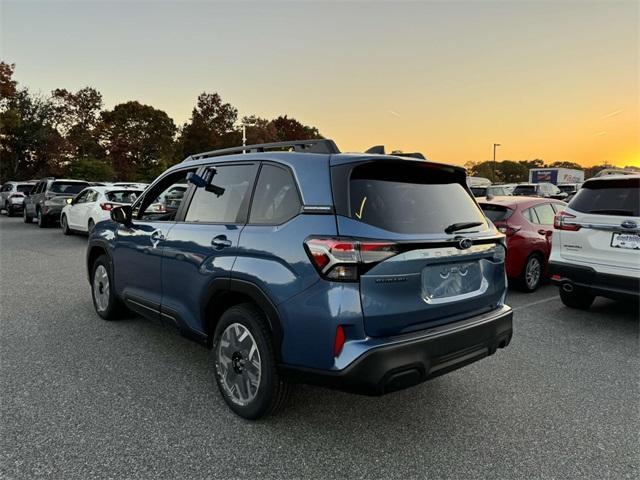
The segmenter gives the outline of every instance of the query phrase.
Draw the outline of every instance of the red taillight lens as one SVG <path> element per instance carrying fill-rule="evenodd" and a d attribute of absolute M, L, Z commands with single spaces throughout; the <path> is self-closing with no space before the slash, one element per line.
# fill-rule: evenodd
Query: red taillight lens
<path fill-rule="evenodd" d="M 101 203 L 100 206 L 102 210 L 108 211 L 112 210 L 115 206 L 114 204 L 104 202 L 106 203 Z"/>
<path fill-rule="evenodd" d="M 327 278 L 334 280 L 351 281 L 357 281 L 359 274 L 359 266 L 361 265 L 377 263 L 398 253 L 397 245 L 391 242 L 369 241 L 362 241 L 345 238 L 310 238 L 305 241 L 307 252 L 318 272 Z"/>
<path fill-rule="evenodd" d="M 555 215 L 554 220 L 554 228 L 558 230 L 572 231 L 576 231 L 580 230 L 581 226 L 577 224 L 572 223 L 572 220 L 577 217 L 564 211 L 560 211 Z"/>
<path fill-rule="evenodd" d="M 343 348 L 346 339 L 343 325 L 339 325 L 336 330 L 333 353 L 335 357 L 339 356 Z"/>

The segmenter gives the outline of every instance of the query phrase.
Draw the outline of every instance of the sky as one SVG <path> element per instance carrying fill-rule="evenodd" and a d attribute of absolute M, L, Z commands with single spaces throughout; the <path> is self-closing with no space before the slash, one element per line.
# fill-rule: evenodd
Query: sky
<path fill-rule="evenodd" d="M 56 88 L 75 90 L 91 85 L 102 93 L 107 108 L 132 99 L 166 111 L 178 125 L 187 121 L 200 92 L 216 92 L 239 109 L 239 116 L 255 114 L 269 119 L 285 113 L 319 129 L 323 136 L 334 139 L 342 151 L 360 151 L 383 143 L 388 150 L 421 151 L 431 160 L 460 164 L 492 158 L 494 142 L 499 144 L 496 158 L 517 160 L 539 158 L 547 162 L 572 161 L 586 166 L 606 163 L 640 166 L 639 37 L 640 3 L 633 1 L 565 1 L 333 2 L 74 1 L 0 0 L 0 58 L 16 65 L 15 79 L 22 85 L 45 94 Z"/>

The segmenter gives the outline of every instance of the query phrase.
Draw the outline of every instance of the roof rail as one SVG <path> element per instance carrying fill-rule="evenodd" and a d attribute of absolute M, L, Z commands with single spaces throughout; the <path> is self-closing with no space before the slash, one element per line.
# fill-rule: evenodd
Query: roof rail
<path fill-rule="evenodd" d="M 186 158 L 184 162 L 213 157 L 243 153 L 254 153 L 277 149 L 292 149 L 296 152 L 314 153 L 323 154 L 334 154 L 341 153 L 334 141 L 329 139 L 315 139 L 313 140 L 307 140 L 293 141 L 269 143 L 241 146 L 206 152 L 196 154 Z"/>

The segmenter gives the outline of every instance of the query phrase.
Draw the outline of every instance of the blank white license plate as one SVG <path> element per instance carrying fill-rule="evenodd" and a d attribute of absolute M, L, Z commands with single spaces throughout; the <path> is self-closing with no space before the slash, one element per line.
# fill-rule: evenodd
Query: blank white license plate
<path fill-rule="evenodd" d="M 611 246 L 617 248 L 631 249 L 635 249 L 640 250 L 640 234 L 617 233 L 613 233 L 611 242 Z"/>

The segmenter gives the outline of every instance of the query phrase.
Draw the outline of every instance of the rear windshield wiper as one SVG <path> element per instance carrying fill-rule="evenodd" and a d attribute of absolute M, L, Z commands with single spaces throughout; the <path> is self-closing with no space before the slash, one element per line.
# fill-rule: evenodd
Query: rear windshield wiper
<path fill-rule="evenodd" d="M 461 223 L 456 223 L 452 224 L 445 228 L 445 233 L 449 234 L 454 232 L 457 231 L 482 225 L 484 223 L 482 222 L 459 222 Z"/>
<path fill-rule="evenodd" d="M 635 213 L 634 212 L 630 210 L 620 209 L 597 209 L 595 210 L 589 210 L 589 212 L 587 213 L 602 214 L 623 215 L 632 215 Z"/>

